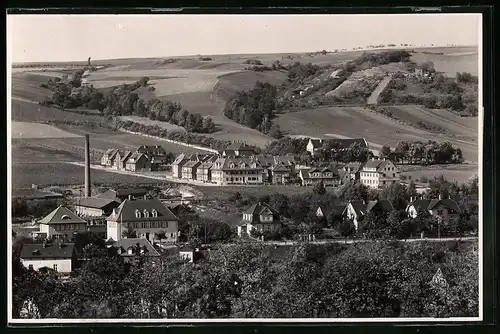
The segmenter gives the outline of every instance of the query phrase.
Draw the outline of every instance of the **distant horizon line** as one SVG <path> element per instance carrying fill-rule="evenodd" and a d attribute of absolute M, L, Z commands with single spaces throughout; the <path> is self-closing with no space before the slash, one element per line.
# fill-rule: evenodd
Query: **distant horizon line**
<path fill-rule="evenodd" d="M 182 57 L 216 56 L 241 55 L 265 55 L 298 54 L 317 53 L 323 51 L 323 50 L 316 51 L 274 52 L 238 53 L 203 54 L 180 55 L 160 56 L 129 57 L 111 58 L 103 58 L 95 59 L 91 58 L 92 60 L 97 62 L 108 61 L 140 59 L 154 59 Z M 471 47 L 479 47 L 479 45 L 438 45 L 430 46 L 426 45 L 414 46 L 402 46 L 404 47 L 398 46 L 390 47 L 386 46 L 379 48 L 362 48 L 357 50 L 342 48 L 337 48 L 337 50 L 345 49 L 348 51 L 339 51 L 337 52 L 325 50 L 329 53 L 340 53 L 375 50 L 394 49 L 406 49 L 411 48 L 415 49 L 430 48 L 448 48 Z M 45 63 L 56 64 L 62 64 L 71 62 L 74 63 L 87 63 L 87 60 L 70 60 L 52 61 L 36 61 L 12 62 L 12 65 L 35 64 L 41 64 Z"/>

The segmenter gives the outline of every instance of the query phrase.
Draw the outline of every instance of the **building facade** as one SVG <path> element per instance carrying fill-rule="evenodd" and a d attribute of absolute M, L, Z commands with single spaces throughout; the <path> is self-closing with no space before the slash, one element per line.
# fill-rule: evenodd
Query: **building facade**
<path fill-rule="evenodd" d="M 384 188 L 392 184 L 400 181 L 400 172 L 398 168 L 389 160 L 384 159 L 382 160 L 378 160 L 372 159 L 365 164 L 362 169 L 360 173 L 360 179 L 361 183 L 373 189 Z"/>
<path fill-rule="evenodd" d="M 74 244 L 72 243 L 65 243 L 53 242 L 55 243 L 33 244 L 23 244 L 20 255 L 20 260 L 24 267 L 38 271 L 42 268 L 48 268 L 60 273 L 70 273 L 75 267 L 77 259 Z"/>
<path fill-rule="evenodd" d="M 81 233 L 87 231 L 87 221 L 81 218 L 70 210 L 63 206 L 59 206 L 45 217 L 39 221 L 39 227 L 40 229 L 38 235 L 48 238 L 58 238 L 71 240 L 75 233 Z"/>
<path fill-rule="evenodd" d="M 159 239 L 159 236 L 165 234 L 162 238 L 169 242 L 176 242 L 178 234 L 178 218 L 157 198 L 151 199 L 138 199 L 124 200 L 121 204 L 107 219 L 107 238 L 116 241 L 126 238 L 125 233 L 130 230 L 134 231 L 137 237 L 146 239 L 152 242 Z"/>
<path fill-rule="evenodd" d="M 263 184 L 263 173 L 264 171 L 256 159 L 250 158 L 238 158 L 220 158 L 215 161 L 211 169 L 211 173 L 212 183 L 219 185 L 239 184 L 242 185 L 256 185 Z"/>
<path fill-rule="evenodd" d="M 439 220 L 443 222 L 447 222 L 454 219 L 458 219 L 463 211 L 459 204 L 453 200 L 449 198 L 444 198 L 440 197 L 437 199 L 421 199 L 411 200 L 406 209 L 408 216 L 412 218 L 416 218 L 420 213 L 427 213 Z"/>
<path fill-rule="evenodd" d="M 136 153 L 131 154 L 127 161 L 125 165 L 125 169 L 128 171 L 138 172 L 141 171 L 150 171 L 152 170 L 151 166 L 150 161 L 146 155 L 142 153 L 134 152 Z"/>
<path fill-rule="evenodd" d="M 250 235 L 252 230 L 258 231 L 262 233 L 268 232 L 270 233 L 277 232 L 281 232 L 282 223 L 278 211 L 273 208 L 268 204 L 263 202 L 259 202 L 251 207 L 242 214 L 242 219 L 240 225 L 238 225 L 238 235 L 241 236 L 245 234 Z"/>
<path fill-rule="evenodd" d="M 301 180 L 302 186 L 311 186 L 316 184 L 322 181 L 325 186 L 330 186 L 335 187 L 341 185 L 341 179 L 337 171 L 327 167 L 321 168 L 316 168 L 314 167 L 310 169 L 301 169 L 299 173 L 299 177 Z"/>

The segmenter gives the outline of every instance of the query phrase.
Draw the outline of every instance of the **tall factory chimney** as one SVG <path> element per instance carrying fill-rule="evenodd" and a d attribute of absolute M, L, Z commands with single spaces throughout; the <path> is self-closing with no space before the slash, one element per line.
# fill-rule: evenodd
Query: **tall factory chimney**
<path fill-rule="evenodd" d="M 89 134 L 85 134 L 85 196 L 86 198 L 91 196 L 91 189 L 90 170 L 90 159 L 89 138 Z"/>

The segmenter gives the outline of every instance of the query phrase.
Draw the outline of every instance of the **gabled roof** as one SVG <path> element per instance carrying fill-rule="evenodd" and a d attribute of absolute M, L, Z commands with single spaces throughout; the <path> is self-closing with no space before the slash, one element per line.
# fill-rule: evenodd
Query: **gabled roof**
<path fill-rule="evenodd" d="M 340 214 L 342 213 L 345 207 L 345 206 L 338 202 L 334 203 L 330 203 L 327 205 L 319 205 L 317 209 L 320 208 L 324 216 L 326 217 L 333 212 Z"/>
<path fill-rule="evenodd" d="M 432 210 L 436 207 L 440 205 L 453 210 L 458 213 L 462 212 L 462 210 L 459 205 L 458 203 L 451 199 L 417 199 L 409 204 L 410 206 L 414 206 L 416 210 Z"/>
<path fill-rule="evenodd" d="M 284 172 L 288 172 L 289 170 L 289 168 L 285 166 L 282 162 L 280 162 L 276 164 L 272 167 L 272 170 L 278 172 L 280 171 Z"/>
<path fill-rule="evenodd" d="M 143 154 L 145 153 L 134 152 L 129 158 L 130 159 L 126 162 L 129 163 L 133 158 L 133 164 L 141 160 L 139 159 L 146 158 L 147 160 L 147 155 Z"/>
<path fill-rule="evenodd" d="M 147 239 L 143 238 L 123 238 L 112 245 L 117 248 L 122 250 L 122 256 L 131 256 L 126 253 L 130 247 L 135 247 L 139 246 L 141 249 L 145 250 L 144 255 L 149 256 L 160 256 L 160 255 Z"/>
<path fill-rule="evenodd" d="M 304 179 L 310 178 L 319 179 L 323 178 L 322 176 L 316 177 L 318 176 L 311 176 L 311 174 L 316 172 L 325 173 L 332 173 L 332 177 L 328 177 L 329 179 L 332 178 L 338 178 L 339 176 L 339 172 L 331 168 L 325 167 L 313 167 L 308 170 L 301 169 L 299 173 L 301 174 Z"/>
<path fill-rule="evenodd" d="M 149 155 L 157 155 L 155 156 L 162 155 L 166 155 L 166 151 L 163 147 L 159 145 L 152 146 L 140 145 L 136 152 L 139 153 L 141 153 Z"/>
<path fill-rule="evenodd" d="M 322 140 L 320 139 L 311 139 L 310 137 L 309 141 L 313 146 L 315 148 L 322 146 Z"/>
<path fill-rule="evenodd" d="M 189 162 L 185 162 L 187 163 L 183 165 L 183 168 L 194 168 L 201 164 L 201 162 L 199 161 L 187 161 Z"/>
<path fill-rule="evenodd" d="M 77 215 L 65 207 L 60 206 L 54 210 L 38 222 L 41 224 L 45 224 L 47 225 L 56 224 L 79 223 L 86 224 L 86 221 L 77 216 Z"/>
<path fill-rule="evenodd" d="M 108 159 L 112 160 L 113 159 L 116 157 L 119 152 L 119 150 L 117 149 L 113 149 L 111 153 L 109 154 Z"/>
<path fill-rule="evenodd" d="M 371 168 L 369 169 L 375 168 L 377 172 L 378 171 L 381 171 L 383 168 L 392 163 L 390 160 L 382 159 L 384 160 L 379 160 L 373 159 L 375 160 L 370 160 L 365 163 L 363 167 L 363 171 L 365 169 Z"/>
<path fill-rule="evenodd" d="M 122 163 L 127 161 L 130 157 L 132 154 L 132 152 L 130 151 L 126 151 L 122 154 L 124 155 L 120 155 L 121 159 L 121 161 Z"/>
<path fill-rule="evenodd" d="M 147 194 L 148 190 L 140 188 L 136 188 L 138 189 L 114 189 L 116 190 L 110 189 L 103 193 L 96 196 L 98 198 L 102 198 L 115 199 L 121 197 L 126 197 L 130 195 L 135 196 L 143 196 Z"/>
<path fill-rule="evenodd" d="M 74 243 L 63 243 L 59 248 L 59 243 L 53 243 L 49 244 L 47 243 L 44 249 L 43 244 L 23 244 L 20 255 L 20 259 L 51 259 L 55 258 L 62 259 L 71 259 L 73 255 L 75 248 Z"/>
<path fill-rule="evenodd" d="M 262 169 L 262 165 L 258 162 L 256 158 L 231 157 L 227 157 L 225 158 L 218 158 L 215 163 L 216 164 L 221 164 L 220 169 L 223 170 L 228 170 L 226 169 L 235 170 L 242 169 L 241 166 L 244 164 L 245 166 L 243 169 Z M 251 166 L 255 164 L 255 167 L 251 167 Z M 229 166 L 234 165 L 234 168 Z M 213 168 L 217 168 L 214 165 Z"/>
<path fill-rule="evenodd" d="M 393 210 L 394 210 L 394 208 L 390 202 L 391 201 L 385 200 L 378 200 L 374 201 L 368 201 L 368 202 L 365 209 L 366 212 L 370 212 L 371 211 L 375 208 L 375 209 L 379 209 L 383 212 L 389 212 Z"/>
<path fill-rule="evenodd" d="M 120 204 L 113 199 L 105 198 L 92 197 L 88 197 L 90 198 L 82 198 L 77 200 L 76 203 L 77 206 L 81 206 L 91 208 L 103 209 L 109 206 L 117 206 Z"/>
<path fill-rule="evenodd" d="M 356 162 L 350 162 L 343 166 L 343 169 L 350 169 L 352 173 L 353 172 L 355 173 L 359 171 L 364 167 L 364 163 Z"/>
<path fill-rule="evenodd" d="M 184 153 L 180 153 L 182 154 L 178 155 L 172 164 L 173 165 L 178 164 L 185 160 L 188 160 L 185 154 Z"/>
<path fill-rule="evenodd" d="M 250 207 L 250 208 L 243 212 L 245 214 L 259 215 L 267 211 L 268 210 L 272 213 L 279 216 L 279 212 L 268 204 L 264 202 L 258 202 Z"/>
<path fill-rule="evenodd" d="M 351 205 L 353 209 L 358 217 L 362 216 L 365 214 L 366 214 L 365 208 L 365 204 L 361 201 L 357 200 L 352 200 L 354 201 L 349 201 L 348 205 Z"/>
<path fill-rule="evenodd" d="M 131 200 L 125 199 L 117 209 L 108 217 L 107 221 L 120 222 L 151 221 L 178 221 L 178 219 L 157 197 L 152 199 L 135 199 Z M 144 217 L 143 213 L 146 209 L 149 213 L 149 217 Z M 155 209 L 157 213 L 157 217 L 153 217 L 152 212 Z M 136 209 L 140 212 L 140 217 L 136 217 Z"/>

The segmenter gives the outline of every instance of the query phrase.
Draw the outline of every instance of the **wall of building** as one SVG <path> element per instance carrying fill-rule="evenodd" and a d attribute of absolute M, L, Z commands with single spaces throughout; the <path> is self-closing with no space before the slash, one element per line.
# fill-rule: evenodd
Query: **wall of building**
<path fill-rule="evenodd" d="M 101 216 L 103 215 L 103 211 L 100 209 L 96 208 L 92 208 L 81 206 L 75 206 L 76 213 L 80 215 L 95 216 Z"/>
<path fill-rule="evenodd" d="M 165 237 L 168 242 L 176 242 L 178 235 L 178 221 L 146 222 L 120 223 L 109 221 L 107 223 L 107 239 L 111 238 L 116 241 L 121 240 L 123 231 L 127 230 L 129 226 L 135 231 L 138 238 L 146 238 L 151 241 L 155 240 L 155 235 L 161 232 L 165 232 Z"/>
<path fill-rule="evenodd" d="M 54 265 L 57 265 L 57 271 L 63 273 L 68 273 L 72 271 L 72 260 L 70 259 L 21 259 L 22 264 L 28 269 L 31 264 L 34 270 L 39 270 L 40 268 L 47 267 L 55 270 Z"/>

